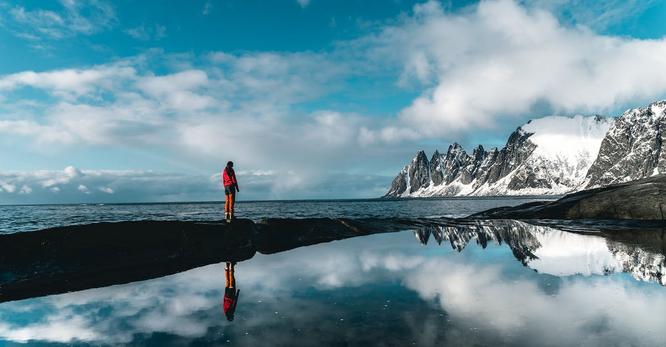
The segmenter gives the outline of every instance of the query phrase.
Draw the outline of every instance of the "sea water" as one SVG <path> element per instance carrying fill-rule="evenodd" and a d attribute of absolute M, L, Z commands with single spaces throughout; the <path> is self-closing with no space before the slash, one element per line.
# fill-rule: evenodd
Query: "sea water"
<path fill-rule="evenodd" d="M 313 218 L 322 217 L 341 218 L 384 217 L 462 217 L 473 213 L 500 206 L 513 205 L 544 199 L 537 197 L 518 197 L 514 198 L 466 198 L 391 200 L 374 199 L 360 200 L 315 200 L 293 201 L 240 201 L 236 203 L 236 217 L 257 220 L 264 218 Z M 57 205 L 0 205 L 0 233 L 8 233 L 43 229 L 57 226 L 103 222 L 147 220 L 219 221 L 224 219 L 224 202 L 194 202 L 192 203 L 127 204 L 79 204 Z"/>

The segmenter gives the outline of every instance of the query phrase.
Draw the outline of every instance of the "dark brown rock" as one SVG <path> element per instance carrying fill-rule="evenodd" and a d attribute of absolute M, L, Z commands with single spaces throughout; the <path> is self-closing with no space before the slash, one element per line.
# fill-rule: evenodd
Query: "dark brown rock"
<path fill-rule="evenodd" d="M 472 215 L 470 218 L 481 218 L 544 219 L 616 219 L 639 220 L 664 220 L 666 216 L 666 174 L 635 181 L 613 185 L 601 188 L 586 190 L 567 195 L 555 202 L 534 202 L 513 207 L 504 207 L 493 209 Z"/>

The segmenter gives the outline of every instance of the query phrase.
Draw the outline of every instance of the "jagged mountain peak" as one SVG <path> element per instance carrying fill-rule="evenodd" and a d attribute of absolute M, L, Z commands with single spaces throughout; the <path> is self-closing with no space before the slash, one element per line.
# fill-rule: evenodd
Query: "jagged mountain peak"
<path fill-rule="evenodd" d="M 474 148 L 469 155 L 458 142 L 451 144 L 445 154 L 436 151 L 429 162 L 423 152 L 419 152 L 410 165 L 401 171 L 387 195 L 392 196 L 502 195 L 523 195 L 562 194 L 577 190 L 634 180 L 666 172 L 666 99 L 639 108 L 629 109 L 617 118 L 597 115 L 591 116 L 551 116 L 529 120 L 511 133 L 504 147 L 486 150 L 481 146 Z"/>
<path fill-rule="evenodd" d="M 427 161 L 427 157 L 424 150 L 419 150 L 415 155 L 413 159 L 412 158 L 412 162 L 423 161 L 423 160 Z"/>
<path fill-rule="evenodd" d="M 570 117 L 551 116 L 542 118 L 533 119 L 518 127 L 512 132 L 503 148 L 493 148 L 488 151 L 480 145 L 472 149 L 470 154 L 457 142 L 450 144 L 445 154 L 436 151 L 428 162 L 424 151 L 419 151 L 405 171 L 400 173 L 405 176 L 405 189 L 395 193 L 395 189 L 398 185 L 393 184 L 388 196 L 438 196 L 461 195 L 510 195 L 563 194 L 574 190 L 579 187 L 595 157 L 603 137 L 614 121 L 605 117 L 593 116 L 589 117 L 579 116 Z"/>
<path fill-rule="evenodd" d="M 449 151 L 454 150 L 463 150 L 463 147 L 457 142 L 455 142 L 449 146 Z"/>

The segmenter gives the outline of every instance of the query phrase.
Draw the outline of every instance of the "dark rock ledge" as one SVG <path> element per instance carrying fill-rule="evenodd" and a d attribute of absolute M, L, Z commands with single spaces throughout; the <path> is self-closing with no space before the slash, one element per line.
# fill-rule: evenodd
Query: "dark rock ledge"
<path fill-rule="evenodd" d="M 666 173 L 648 178 L 621 184 L 616 184 L 601 188 L 586 190 L 567 195 L 558 200 L 549 202 L 533 202 L 511 207 L 502 207 L 489 210 L 469 216 L 469 218 L 494 219 L 562 219 L 625 220 L 666 220 Z"/>
<path fill-rule="evenodd" d="M 308 245 L 375 233 L 399 231 L 416 227 L 433 225 L 443 221 L 411 219 L 360 219 L 354 220 L 321 218 L 317 219 L 267 219 L 257 223 L 247 220 L 239 219 L 230 224 L 175 221 L 139 221 L 67 226 L 22 233 L 0 235 L 0 302 L 8 301 L 160 277 L 200 266 L 227 261 L 240 261 L 252 258 L 256 252 L 270 254 Z"/>

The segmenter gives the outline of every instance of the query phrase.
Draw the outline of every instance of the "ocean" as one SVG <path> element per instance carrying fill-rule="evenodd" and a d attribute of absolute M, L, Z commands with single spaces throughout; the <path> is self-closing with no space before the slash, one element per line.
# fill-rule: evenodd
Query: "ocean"
<path fill-rule="evenodd" d="M 519 204 L 537 200 L 552 199 L 554 197 L 517 197 L 513 198 L 465 198 L 388 200 L 378 199 L 356 200 L 314 200 L 292 201 L 239 201 L 236 205 L 236 217 L 257 220 L 264 218 L 315 218 L 320 217 L 343 218 L 382 217 L 461 217 L 495 207 Z M 0 205 L 0 233 L 9 233 L 36 230 L 59 226 L 100 222 L 151 220 L 214 221 L 224 220 L 224 209 L 223 202 L 193 202 L 189 203 L 99 204 L 35 205 Z"/>

